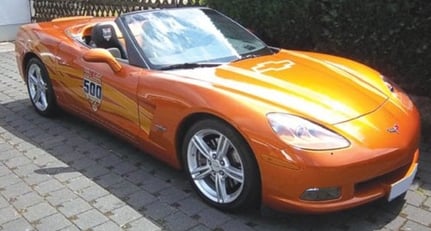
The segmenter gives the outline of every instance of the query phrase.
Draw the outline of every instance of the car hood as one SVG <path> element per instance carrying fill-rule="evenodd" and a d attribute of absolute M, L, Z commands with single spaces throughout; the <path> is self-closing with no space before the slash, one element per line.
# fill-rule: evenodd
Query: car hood
<path fill-rule="evenodd" d="M 177 70 L 172 72 L 185 76 L 209 82 L 212 86 L 229 92 L 247 97 L 258 102 L 264 102 L 276 107 L 283 112 L 291 113 L 303 117 L 312 118 L 317 122 L 335 124 L 354 119 L 374 111 L 387 100 L 387 89 L 378 72 L 350 60 L 314 53 L 281 50 L 277 54 L 239 61 L 213 68 L 202 68 L 190 70 Z"/>

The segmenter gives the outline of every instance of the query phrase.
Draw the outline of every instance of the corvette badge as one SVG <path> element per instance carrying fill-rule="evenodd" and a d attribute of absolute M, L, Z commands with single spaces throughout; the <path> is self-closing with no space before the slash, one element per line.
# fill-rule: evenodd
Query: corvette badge
<path fill-rule="evenodd" d="M 391 133 L 395 133 L 399 134 L 399 125 L 396 124 L 392 127 L 387 129 L 388 132 Z"/>

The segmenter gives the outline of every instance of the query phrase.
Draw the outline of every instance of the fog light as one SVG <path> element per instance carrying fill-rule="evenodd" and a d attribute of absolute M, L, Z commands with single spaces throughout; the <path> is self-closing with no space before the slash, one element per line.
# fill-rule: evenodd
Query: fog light
<path fill-rule="evenodd" d="M 329 187 L 327 188 L 312 188 L 305 190 L 305 192 L 301 195 L 301 199 L 303 200 L 312 201 L 320 201 L 336 199 L 340 197 L 341 191 L 339 187 Z"/>

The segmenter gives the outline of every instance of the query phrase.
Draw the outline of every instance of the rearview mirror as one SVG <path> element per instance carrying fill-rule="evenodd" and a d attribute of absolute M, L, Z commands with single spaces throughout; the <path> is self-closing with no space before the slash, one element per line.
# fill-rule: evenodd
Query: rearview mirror
<path fill-rule="evenodd" d="M 109 65 L 111 69 L 115 72 L 117 72 L 121 71 L 122 67 L 120 63 L 116 60 L 108 50 L 100 48 L 93 48 L 88 51 L 84 54 L 83 59 L 88 62 L 94 62 L 105 63 Z"/>

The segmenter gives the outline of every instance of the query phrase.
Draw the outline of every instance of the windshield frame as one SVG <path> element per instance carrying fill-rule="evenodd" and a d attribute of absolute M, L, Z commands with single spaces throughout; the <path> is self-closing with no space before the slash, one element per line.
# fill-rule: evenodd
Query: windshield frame
<path fill-rule="evenodd" d="M 208 63 L 214 64 L 215 63 L 223 64 L 232 62 L 243 58 L 252 55 L 256 56 L 273 54 L 274 50 L 266 44 L 255 35 L 238 23 L 225 15 L 213 9 L 205 7 L 186 7 L 182 8 L 178 8 L 160 9 L 140 11 L 126 13 L 119 16 L 116 21 L 119 27 L 127 41 L 127 50 L 130 58 L 141 60 L 130 60 L 132 65 L 134 63 L 144 68 L 159 70 L 166 68 L 167 66 L 178 65 L 186 63 L 207 63 L 203 60 L 198 60 L 194 62 L 190 62 L 188 59 L 180 62 L 166 63 L 164 65 L 160 65 L 153 63 L 147 53 L 143 50 L 129 26 L 128 21 L 130 21 L 130 17 L 137 16 L 135 15 L 150 16 L 158 12 L 166 12 L 186 10 L 197 10 L 209 13 L 217 14 L 232 25 L 242 30 L 241 33 L 246 33 L 247 36 L 260 44 L 259 50 L 254 50 L 250 52 L 237 55 L 219 61 L 213 60 L 208 60 Z"/>

